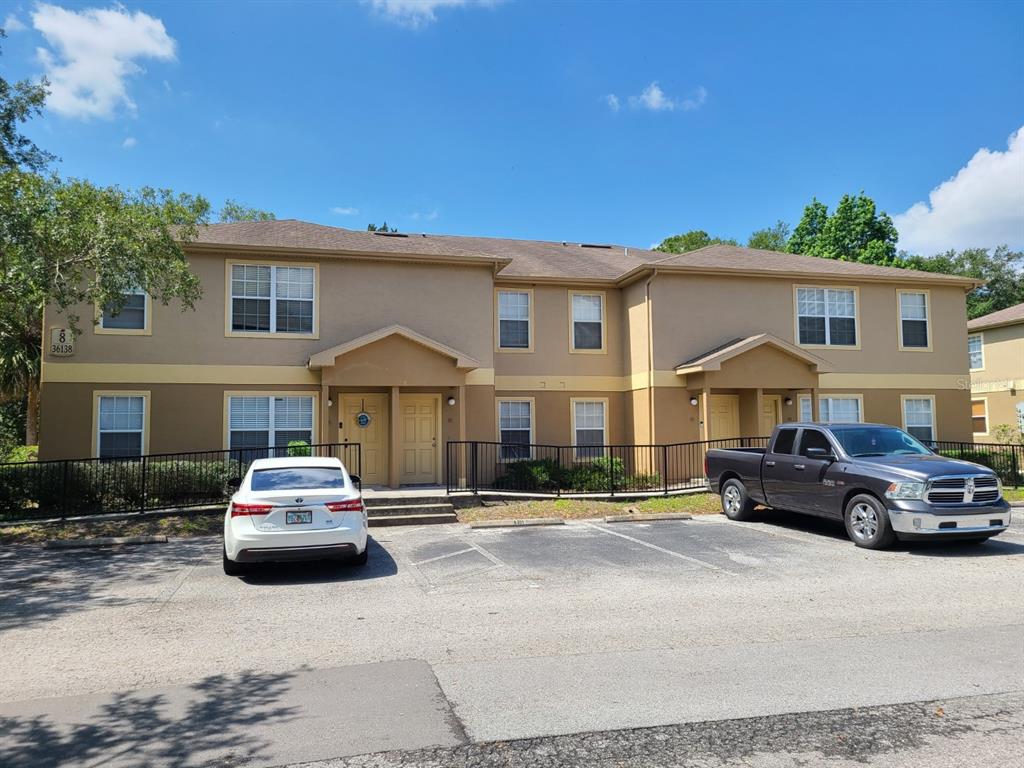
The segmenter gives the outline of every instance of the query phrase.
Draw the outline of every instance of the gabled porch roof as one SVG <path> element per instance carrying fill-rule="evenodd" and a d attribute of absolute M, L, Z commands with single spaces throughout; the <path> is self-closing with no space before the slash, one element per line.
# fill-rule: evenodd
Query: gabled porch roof
<path fill-rule="evenodd" d="M 679 376 L 721 370 L 722 363 L 757 348 L 768 345 L 806 364 L 816 373 L 827 373 L 835 371 L 832 363 L 797 346 L 768 333 L 762 333 L 743 338 L 738 338 L 700 354 L 676 366 L 675 371 Z"/>
<path fill-rule="evenodd" d="M 434 352 L 452 359 L 457 369 L 467 371 L 481 368 L 481 363 L 471 356 L 404 326 L 396 324 L 382 328 L 349 341 L 321 351 L 311 356 L 308 363 L 308 368 L 314 370 L 334 366 L 338 357 L 392 336 L 398 336 L 418 344 Z"/>

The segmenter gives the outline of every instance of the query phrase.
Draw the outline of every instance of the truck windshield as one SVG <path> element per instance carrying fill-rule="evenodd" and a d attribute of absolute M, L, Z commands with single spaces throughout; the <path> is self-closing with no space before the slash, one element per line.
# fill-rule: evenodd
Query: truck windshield
<path fill-rule="evenodd" d="M 894 427 L 865 426 L 834 429 L 833 434 L 848 454 L 853 457 L 896 455 L 924 455 L 932 452 L 911 435 Z"/>

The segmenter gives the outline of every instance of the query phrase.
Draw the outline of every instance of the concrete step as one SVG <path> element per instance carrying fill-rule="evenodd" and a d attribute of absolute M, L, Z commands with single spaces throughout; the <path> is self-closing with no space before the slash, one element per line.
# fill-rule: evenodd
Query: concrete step
<path fill-rule="evenodd" d="M 440 512 L 436 513 L 404 514 L 384 515 L 380 516 L 368 515 L 368 523 L 369 527 L 382 527 L 412 525 L 446 524 L 457 523 L 458 519 L 454 512 L 445 513 Z"/>
<path fill-rule="evenodd" d="M 369 516 L 389 516 L 415 514 L 431 514 L 450 513 L 454 512 L 454 508 L 452 504 L 448 503 L 435 503 L 433 504 L 401 505 L 383 505 L 373 506 L 367 505 L 367 511 Z"/>
<path fill-rule="evenodd" d="M 364 496 L 363 500 L 368 509 L 384 507 L 413 507 L 430 506 L 440 504 L 451 505 L 451 500 L 444 495 L 430 496 Z"/>

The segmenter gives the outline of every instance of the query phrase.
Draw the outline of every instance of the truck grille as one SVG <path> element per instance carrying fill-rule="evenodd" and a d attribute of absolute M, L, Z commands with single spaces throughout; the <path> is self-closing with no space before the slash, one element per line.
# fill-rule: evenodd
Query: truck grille
<path fill-rule="evenodd" d="M 927 502 L 939 504 L 990 503 L 997 501 L 1000 497 L 998 481 L 995 475 L 967 475 L 963 476 L 950 476 L 935 478 L 928 482 Z"/>

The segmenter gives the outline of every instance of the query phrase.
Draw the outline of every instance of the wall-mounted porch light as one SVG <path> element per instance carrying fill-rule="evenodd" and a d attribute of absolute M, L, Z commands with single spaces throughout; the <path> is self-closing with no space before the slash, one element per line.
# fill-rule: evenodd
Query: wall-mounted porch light
<path fill-rule="evenodd" d="M 695 406 L 699 403 L 697 397 L 693 396 L 694 397 L 691 397 L 689 401 L 691 406 Z"/>
<path fill-rule="evenodd" d="M 793 405 L 793 399 L 790 397 L 786 397 L 784 402 L 786 406 L 789 406 Z"/>
<path fill-rule="evenodd" d="M 447 399 L 447 404 L 450 406 L 454 406 L 456 402 L 456 400 L 454 396 L 449 396 Z"/>

